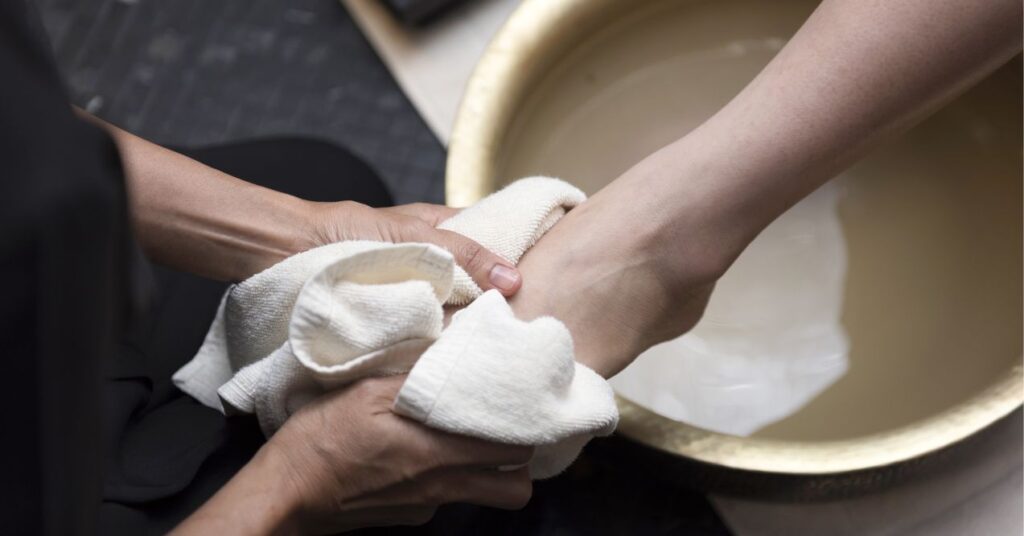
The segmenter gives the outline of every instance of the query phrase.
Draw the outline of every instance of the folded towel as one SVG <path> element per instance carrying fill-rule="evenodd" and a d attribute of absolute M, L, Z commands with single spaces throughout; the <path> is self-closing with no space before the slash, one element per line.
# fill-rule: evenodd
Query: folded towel
<path fill-rule="evenodd" d="M 560 180 L 543 177 L 533 177 L 519 180 L 441 223 L 438 228 L 455 232 L 468 237 L 514 264 L 569 210 L 586 200 L 586 195 L 582 191 Z M 447 303 L 454 305 L 464 305 L 481 295 L 481 290 L 464 270 L 456 265 L 453 291 Z"/>
<path fill-rule="evenodd" d="M 450 325 L 419 359 L 397 396 L 394 407 L 397 412 L 435 428 L 505 443 L 537 446 L 530 464 L 530 474 L 536 478 L 545 478 L 559 473 L 572 462 L 590 437 L 609 434 L 614 430 L 618 416 L 612 389 L 602 377 L 587 367 L 574 361 L 571 335 L 564 324 L 551 317 L 542 317 L 529 322 L 517 320 L 501 293 L 492 289 L 454 315 Z"/>
<path fill-rule="evenodd" d="M 441 333 L 443 318 L 442 303 L 450 292 L 454 262 L 451 255 L 439 248 L 423 244 L 388 244 L 376 242 L 346 242 L 332 246 L 331 253 L 339 256 L 310 277 L 294 301 L 290 318 L 284 321 L 288 339 L 263 359 L 232 364 L 238 372 L 217 390 L 226 410 L 256 414 L 264 432 L 269 436 L 298 408 L 327 389 L 344 385 L 365 377 L 393 374 L 408 371 L 417 358 Z M 251 316 L 264 316 L 267 311 L 251 310 Z M 287 293 L 290 287 L 283 284 L 276 292 Z M 264 298 L 276 291 L 265 288 Z M 309 258 L 319 260 L 320 252 Z"/>
<path fill-rule="evenodd" d="M 266 435 L 273 434 L 294 411 L 325 390 L 338 387 L 366 377 L 410 371 L 395 401 L 395 411 L 434 428 L 500 442 L 538 446 L 529 468 L 535 479 L 555 475 L 569 465 L 590 436 L 610 434 L 618 420 L 612 389 L 597 373 L 574 361 L 571 337 L 566 327 L 551 317 L 525 322 L 516 319 L 503 297 L 495 290 L 484 294 L 445 250 L 429 244 L 391 244 L 359 241 L 333 244 L 298 254 L 229 289 L 199 353 L 173 377 L 177 386 L 208 406 L 231 412 L 255 413 Z M 538 177 L 518 181 L 438 226 L 461 233 L 514 263 L 570 209 L 585 200 L 581 191 L 557 179 Z M 443 330 L 443 304 L 470 304 Z"/>

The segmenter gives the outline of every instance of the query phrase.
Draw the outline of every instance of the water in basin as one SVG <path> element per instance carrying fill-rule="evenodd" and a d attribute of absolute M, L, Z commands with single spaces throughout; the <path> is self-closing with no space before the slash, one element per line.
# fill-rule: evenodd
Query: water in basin
<path fill-rule="evenodd" d="M 904 136 L 885 145 L 794 208 L 762 234 L 722 280 L 701 323 L 689 334 L 651 350 L 613 381 L 619 393 L 669 417 L 725 432 L 801 440 L 841 439 L 891 429 L 931 415 L 967 399 L 1020 363 L 1022 322 L 1021 85 L 1019 59 Z M 504 181 L 533 174 L 560 176 L 593 193 L 651 151 L 687 133 L 728 101 L 768 62 L 814 7 L 814 2 L 735 2 L 669 2 L 631 15 L 580 43 L 541 80 L 518 114 L 500 155 L 499 176 Z"/>

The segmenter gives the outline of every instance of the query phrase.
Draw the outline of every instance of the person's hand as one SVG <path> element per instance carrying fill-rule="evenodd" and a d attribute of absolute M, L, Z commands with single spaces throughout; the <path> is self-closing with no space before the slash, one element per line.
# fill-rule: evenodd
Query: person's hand
<path fill-rule="evenodd" d="M 873 148 L 916 123 L 1021 52 L 1022 11 L 1020 1 L 906 0 L 901 2 L 824 0 L 769 64 L 724 107 L 684 137 L 656 151 L 558 223 L 518 264 L 525 283 L 512 302 L 520 318 L 550 314 L 569 325 L 579 358 L 606 376 L 616 373 L 649 346 L 687 331 L 701 315 L 714 282 L 757 234 L 798 201 Z"/>
<path fill-rule="evenodd" d="M 641 202 L 623 203 L 618 200 L 630 197 L 630 177 L 624 176 L 569 213 L 528 251 L 518 266 L 525 279 L 522 289 L 509 301 L 517 315 L 524 320 L 548 314 L 565 323 L 573 337 L 576 359 L 608 378 L 622 370 L 647 348 L 689 331 L 701 317 L 715 283 L 742 248 L 742 241 L 725 239 L 699 204 L 712 205 L 705 196 L 695 195 L 693 207 L 675 207 L 686 218 L 666 234 L 663 229 L 651 231 L 653 209 Z"/>
<path fill-rule="evenodd" d="M 418 242 L 431 243 L 442 247 L 453 255 L 457 264 L 467 271 L 482 290 L 497 289 L 506 296 L 512 296 L 521 286 L 521 276 L 513 264 L 486 249 L 476 242 L 457 233 L 435 228 L 443 221 L 457 214 L 459 209 L 423 203 L 417 203 L 386 208 L 373 208 L 353 201 L 343 201 L 334 203 L 317 203 L 314 211 L 311 229 L 310 247 L 346 240 L 369 240 L 389 242 Z"/>
<path fill-rule="evenodd" d="M 456 501 L 506 509 L 521 509 L 531 497 L 532 485 L 525 466 L 532 455 L 532 447 L 503 445 L 437 431 L 392 413 L 391 405 L 405 376 L 366 379 L 348 388 L 333 391 L 307 405 L 289 419 L 242 472 L 178 529 L 182 533 L 207 533 L 217 527 L 233 526 L 232 530 L 241 533 L 265 532 L 332 533 L 363 527 L 425 523 L 439 505 Z"/>
<path fill-rule="evenodd" d="M 457 209 L 420 203 L 389 208 L 377 209 L 353 201 L 317 202 L 302 199 L 253 184 L 210 167 L 176 152 L 152 143 L 78 110 L 79 116 L 106 129 L 117 143 L 125 171 L 135 232 L 148 257 L 173 268 L 216 280 L 239 282 L 293 255 L 312 248 L 344 240 L 367 240 L 393 242 L 426 242 L 445 248 L 483 290 L 497 289 L 507 296 L 513 295 L 521 285 L 520 274 L 512 264 L 473 241 L 456 233 L 435 229 L 436 225 L 456 213 Z"/>

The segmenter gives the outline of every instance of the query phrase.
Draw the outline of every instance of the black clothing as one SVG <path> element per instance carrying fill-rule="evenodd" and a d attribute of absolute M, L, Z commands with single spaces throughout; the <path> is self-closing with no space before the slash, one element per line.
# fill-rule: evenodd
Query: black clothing
<path fill-rule="evenodd" d="M 0 346 L 5 354 L 0 363 L 0 376 L 6 384 L 0 393 L 6 428 L 0 460 L 0 512 L 5 532 L 12 534 L 89 534 L 95 532 L 96 508 L 100 498 L 102 479 L 102 448 L 100 390 L 101 368 L 115 348 L 117 333 L 131 312 L 132 301 L 129 267 L 132 254 L 126 216 L 125 194 L 118 155 L 112 141 L 100 130 L 75 119 L 58 77 L 36 13 L 22 0 L 4 0 L 0 2 L 0 114 L 0 272 L 6 293 L 0 301 Z"/>
<path fill-rule="evenodd" d="M 122 534 L 166 531 L 197 508 L 239 470 L 264 441 L 254 417 L 224 418 L 221 414 L 202 405 L 173 386 L 170 376 L 196 353 L 203 340 L 227 285 L 161 267 L 155 267 L 156 283 L 151 313 L 130 331 L 105 386 L 108 399 L 109 444 L 116 447 L 108 452 L 101 532 Z M 232 175 L 307 199 L 322 201 L 351 199 L 373 206 L 391 205 L 390 195 L 371 170 L 351 154 L 331 144 L 308 140 L 285 139 L 244 142 L 181 152 Z"/>
<path fill-rule="evenodd" d="M 226 285 L 147 264 L 131 237 L 122 171 L 116 147 L 102 130 L 78 119 L 71 110 L 35 9 L 23 0 L 0 0 L 0 127 L 0 273 L 8 291 L 0 302 L 1 379 L 0 404 L 7 416 L 0 466 L 0 516 L 5 534 L 141 534 L 165 532 L 206 500 L 249 459 L 264 439 L 252 418 L 226 418 L 178 391 L 169 380 L 174 371 L 190 359 L 202 341 Z M 308 140 L 259 140 L 183 152 L 211 166 L 253 182 L 312 200 L 352 199 L 377 207 L 391 204 L 390 196 L 374 172 L 352 154 L 328 143 Z"/>

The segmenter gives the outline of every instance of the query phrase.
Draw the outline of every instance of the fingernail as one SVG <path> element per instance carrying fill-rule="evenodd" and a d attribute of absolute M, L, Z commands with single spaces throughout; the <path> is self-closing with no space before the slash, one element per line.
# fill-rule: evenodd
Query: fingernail
<path fill-rule="evenodd" d="M 515 290 L 520 280 L 520 276 L 517 270 L 503 265 L 497 264 L 491 270 L 489 276 L 489 281 L 496 287 L 502 290 L 509 291 Z"/>

